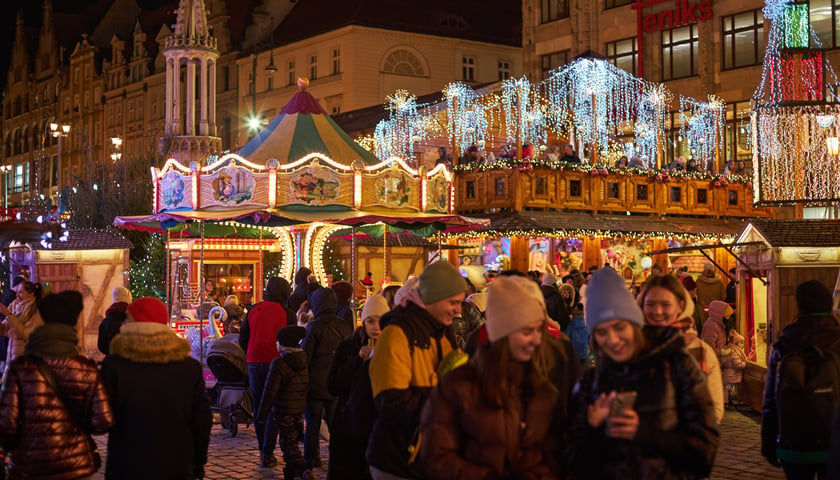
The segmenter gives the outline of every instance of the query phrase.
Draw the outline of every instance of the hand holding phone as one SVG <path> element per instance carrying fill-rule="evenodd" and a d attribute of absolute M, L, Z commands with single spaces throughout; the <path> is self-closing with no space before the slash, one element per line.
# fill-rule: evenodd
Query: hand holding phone
<path fill-rule="evenodd" d="M 633 391 L 627 391 L 623 392 L 617 392 L 610 404 L 610 417 L 621 415 L 624 410 L 633 410 L 637 396 L 637 392 Z"/>

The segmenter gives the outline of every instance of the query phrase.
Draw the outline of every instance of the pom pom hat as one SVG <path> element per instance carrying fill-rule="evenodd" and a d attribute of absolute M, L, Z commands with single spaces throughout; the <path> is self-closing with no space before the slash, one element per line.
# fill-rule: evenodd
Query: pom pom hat
<path fill-rule="evenodd" d="M 446 261 L 439 261 L 434 263 L 427 265 L 419 277 L 418 293 L 423 303 L 427 305 L 443 300 L 458 294 L 466 292 L 467 286 L 465 281 L 456 268 Z"/>
<path fill-rule="evenodd" d="M 143 297 L 134 301 L 128 306 L 127 311 L 135 321 L 139 322 L 156 323 L 168 325 L 169 315 L 167 307 L 161 300 L 153 297 Z"/>
<path fill-rule="evenodd" d="M 112 294 L 112 301 L 115 303 L 121 302 L 128 303 L 132 303 L 132 294 L 128 289 L 124 287 L 118 286 L 113 289 Z"/>
<path fill-rule="evenodd" d="M 489 340 L 494 342 L 509 335 L 520 328 L 526 327 L 539 320 L 545 320 L 549 317 L 546 312 L 544 297 L 537 283 L 525 277 L 517 276 L 499 276 L 491 282 L 487 292 L 486 327 Z"/>
<path fill-rule="evenodd" d="M 587 301 L 585 305 L 585 320 L 588 331 L 591 335 L 596 326 L 602 323 L 614 320 L 625 320 L 640 326 L 644 326 L 644 314 L 627 288 L 625 282 L 614 269 L 606 267 L 596 271 L 589 279 L 587 291 Z"/>

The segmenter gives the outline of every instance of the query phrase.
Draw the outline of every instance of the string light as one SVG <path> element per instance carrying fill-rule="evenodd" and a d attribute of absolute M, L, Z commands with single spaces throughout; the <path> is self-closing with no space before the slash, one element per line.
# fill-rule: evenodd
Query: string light
<path fill-rule="evenodd" d="M 374 137 L 377 141 L 377 156 L 381 158 L 400 157 L 406 159 L 414 159 L 414 144 L 426 139 L 426 133 L 423 127 L 423 119 L 418 113 L 417 97 L 405 90 L 399 90 L 394 94 L 387 97 L 387 109 L 389 113 L 388 121 L 382 121 L 377 124 Z"/>
<path fill-rule="evenodd" d="M 700 167 L 704 170 L 708 170 L 709 163 L 714 161 L 717 146 L 722 144 L 725 121 L 725 113 L 726 105 L 724 101 L 714 96 L 710 95 L 707 102 L 701 102 L 688 97 L 680 96 L 680 112 L 679 116 L 680 126 L 680 135 L 688 140 L 693 152 L 693 158 L 698 161 Z"/>

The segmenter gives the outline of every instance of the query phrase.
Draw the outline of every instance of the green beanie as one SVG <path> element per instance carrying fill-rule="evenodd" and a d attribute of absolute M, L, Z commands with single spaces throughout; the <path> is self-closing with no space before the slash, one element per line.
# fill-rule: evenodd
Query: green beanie
<path fill-rule="evenodd" d="M 465 281 L 456 268 L 446 261 L 440 261 L 427 265 L 419 277 L 418 292 L 423 303 L 428 305 L 455 295 L 466 292 L 467 286 Z"/>

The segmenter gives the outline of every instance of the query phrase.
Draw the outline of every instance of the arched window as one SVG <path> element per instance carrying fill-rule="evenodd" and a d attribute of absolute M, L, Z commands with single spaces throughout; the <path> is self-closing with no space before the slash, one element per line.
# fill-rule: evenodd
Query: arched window
<path fill-rule="evenodd" d="M 12 141 L 12 136 L 10 133 L 6 135 L 5 144 L 5 152 L 4 152 L 6 157 L 10 156 L 13 154 Z"/>
<path fill-rule="evenodd" d="M 23 133 L 21 139 L 22 148 L 22 152 L 25 153 L 29 151 L 29 139 L 28 137 L 29 129 L 28 127 L 24 127 Z"/>
<path fill-rule="evenodd" d="M 392 73 L 403 75 L 422 76 L 426 74 L 423 64 L 419 58 L 410 51 L 401 49 L 394 51 L 388 55 L 383 64 L 382 68 L 383 72 Z"/>

